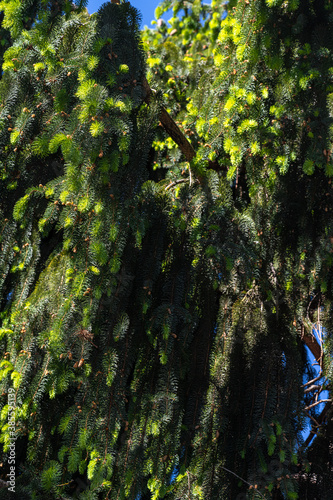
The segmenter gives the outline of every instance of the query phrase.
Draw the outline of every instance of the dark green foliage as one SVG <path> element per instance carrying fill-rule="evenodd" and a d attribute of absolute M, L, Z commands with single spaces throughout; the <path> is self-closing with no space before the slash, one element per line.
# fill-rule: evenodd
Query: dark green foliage
<path fill-rule="evenodd" d="M 145 31 L 140 42 L 138 13 L 128 2 L 106 3 L 95 16 L 64 2 L 23 2 L 19 13 L 14 1 L 3 2 L 9 47 L 3 55 L 3 74 L 0 84 L 1 252 L 0 407 L 3 481 L 9 465 L 8 393 L 14 388 L 17 409 L 16 494 L 20 498 L 185 499 L 324 498 L 332 488 L 332 460 L 331 409 L 320 415 L 311 393 L 305 393 L 303 384 L 315 376 L 304 347 L 313 326 L 325 327 L 324 358 L 319 361 L 329 390 L 332 377 L 332 186 L 331 140 L 332 10 L 330 3 L 263 0 L 231 2 L 225 20 L 223 4 L 202 5 L 200 1 L 175 2 L 168 0 L 160 5 L 157 16 L 172 7 L 174 13 L 171 28 L 159 21 L 156 31 Z M 163 103 L 191 141 L 197 156 L 189 163 L 158 123 Z M 302 430 L 310 417 L 322 425 L 309 450 L 303 445 Z M 146 75 L 153 91 L 148 102 Z M 8 498 L 8 490 L 1 488 L 0 498 Z M 147 72 L 144 49 L 148 50 Z"/>

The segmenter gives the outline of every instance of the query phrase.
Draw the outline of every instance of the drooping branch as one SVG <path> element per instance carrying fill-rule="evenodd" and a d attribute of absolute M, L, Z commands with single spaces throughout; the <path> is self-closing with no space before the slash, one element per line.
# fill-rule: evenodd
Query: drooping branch
<path fill-rule="evenodd" d="M 194 159 L 196 155 L 194 148 L 164 107 L 162 107 L 159 118 L 162 125 L 166 132 L 174 141 L 179 147 L 188 162 Z M 311 332 L 306 331 L 303 323 L 301 334 L 301 339 L 313 355 L 316 360 L 322 367 L 323 359 L 323 352 L 321 346 Z M 146 93 L 145 103 L 149 104 L 153 92 L 145 77 L 143 80 L 143 86 Z M 326 414 L 331 402 L 330 400 L 323 400 L 320 402 L 326 402 L 325 407 L 317 419 L 317 422 L 322 425 L 325 419 Z M 227 169 L 216 162 L 209 161 L 209 168 L 218 171 L 226 171 Z M 314 425 L 304 445 L 306 448 L 317 432 Z M 174 186 L 177 182 L 169 184 L 166 189 Z M 312 381 L 308 382 L 308 384 L 317 380 L 317 378 Z M 313 405 L 305 409 L 310 409 Z"/>

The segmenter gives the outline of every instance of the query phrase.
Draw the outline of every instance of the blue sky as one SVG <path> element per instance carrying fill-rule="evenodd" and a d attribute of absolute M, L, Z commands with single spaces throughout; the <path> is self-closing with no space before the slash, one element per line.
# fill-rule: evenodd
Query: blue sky
<path fill-rule="evenodd" d="M 143 28 L 146 24 L 148 27 L 152 27 L 150 23 L 154 18 L 154 12 L 158 4 L 160 3 L 159 0 L 131 0 L 131 4 L 138 9 L 141 13 L 143 21 L 142 26 Z M 100 0 L 89 0 L 87 5 L 88 11 L 91 14 L 97 11 L 99 8 L 106 1 Z"/>

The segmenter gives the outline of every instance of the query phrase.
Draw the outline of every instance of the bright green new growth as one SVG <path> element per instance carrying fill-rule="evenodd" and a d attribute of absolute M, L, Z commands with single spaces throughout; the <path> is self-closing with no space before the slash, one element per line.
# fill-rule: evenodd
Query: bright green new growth
<path fill-rule="evenodd" d="M 242 0 L 228 4 L 165 0 L 156 10 L 156 29 L 138 33 L 138 12 L 127 2 L 105 4 L 97 15 L 89 16 L 82 3 L 9 1 L 0 2 L 5 17 L 0 31 L 6 33 L 0 54 L 3 59 L 0 86 L 0 160 L 1 176 L 0 225 L 2 301 L 1 305 L 0 418 L 3 471 L 9 457 L 8 390 L 15 388 L 16 450 L 16 495 L 21 498 L 142 499 L 185 499 L 324 498 L 332 488 L 332 412 L 328 402 L 325 414 L 320 414 L 313 392 L 304 393 L 303 384 L 316 376 L 306 357 L 304 343 L 314 323 L 325 327 L 324 357 L 317 358 L 324 377 L 332 381 L 332 195 L 331 124 L 333 59 L 330 32 L 333 16 L 331 2 Z M 196 156 L 188 162 L 183 150 L 161 127 L 164 106 L 192 145 Z M 302 445 L 302 429 L 309 418 L 323 425 L 308 451 Z M 158 18 L 172 9 L 169 26 Z M 0 488 L 0 498 L 7 498 L 7 488 Z"/>

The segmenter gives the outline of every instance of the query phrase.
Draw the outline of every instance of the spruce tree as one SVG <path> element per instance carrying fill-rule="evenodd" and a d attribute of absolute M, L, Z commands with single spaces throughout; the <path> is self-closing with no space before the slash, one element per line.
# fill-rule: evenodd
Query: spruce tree
<path fill-rule="evenodd" d="M 332 39 L 333 10 L 330 1 L 232 0 L 226 6 L 215 0 L 209 6 L 198 0 L 165 0 L 156 11 L 156 28 L 139 33 L 140 14 L 127 2 L 105 3 L 96 15 L 89 16 L 83 2 L 2 0 L 1 15 L 0 147 L 1 193 L 0 203 L 1 285 L 0 437 L 2 460 L 0 498 L 14 498 L 6 485 L 10 462 L 9 394 L 15 394 L 16 456 L 16 496 L 20 498 L 140 499 L 276 499 L 329 498 L 333 488 L 332 413 L 329 396 L 321 413 L 317 402 L 321 390 L 331 388 L 332 372 L 333 225 L 332 212 Z M 319 379 L 306 354 L 310 348 L 320 369 Z M 304 441 L 302 432 L 309 420 L 313 424 L 311 436 Z M 324 334 L 322 342 L 311 333 L 315 325 Z M 169 25 L 160 17 L 172 8 Z"/>

